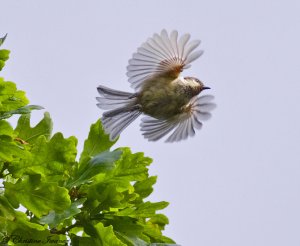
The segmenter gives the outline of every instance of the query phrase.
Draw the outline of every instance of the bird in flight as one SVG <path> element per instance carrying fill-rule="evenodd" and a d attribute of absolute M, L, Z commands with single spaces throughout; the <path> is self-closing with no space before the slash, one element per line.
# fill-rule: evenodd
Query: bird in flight
<path fill-rule="evenodd" d="M 173 142 L 182 140 L 195 135 L 195 129 L 200 129 L 203 121 L 211 117 L 210 111 L 217 106 L 211 101 L 215 98 L 211 95 L 199 95 L 202 91 L 210 88 L 206 86 L 198 79 L 194 77 L 181 77 L 180 74 L 183 70 L 189 68 L 191 63 L 203 54 L 203 50 L 196 50 L 201 41 L 196 40 L 190 41 L 190 34 L 185 34 L 178 38 L 178 31 L 172 31 L 169 36 L 166 30 L 162 30 L 160 34 L 156 33 L 139 47 L 130 60 L 127 69 L 128 80 L 136 91 L 133 93 L 120 91 L 100 85 L 97 89 L 100 95 L 97 99 L 99 108 L 105 110 L 101 119 L 105 132 L 109 134 L 111 140 L 115 140 L 126 127 L 142 114 L 146 116 L 141 121 L 141 130 L 144 137 L 150 141 L 156 141 L 168 135 L 165 142 Z"/>

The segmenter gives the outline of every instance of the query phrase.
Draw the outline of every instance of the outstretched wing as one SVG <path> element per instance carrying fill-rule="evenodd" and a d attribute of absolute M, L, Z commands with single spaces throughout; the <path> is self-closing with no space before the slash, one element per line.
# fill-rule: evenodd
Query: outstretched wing
<path fill-rule="evenodd" d="M 166 74 L 174 78 L 178 77 L 182 70 L 190 67 L 190 63 L 192 62 L 201 56 L 203 52 L 202 50 L 194 51 L 199 46 L 200 42 L 199 40 L 189 41 L 190 37 L 190 34 L 184 34 L 178 39 L 178 32 L 174 30 L 170 33 L 170 37 L 166 30 L 162 30 L 160 35 L 156 33 L 138 48 L 136 54 L 135 52 L 129 61 L 129 65 L 127 67 L 127 73 L 128 79 L 134 89 L 139 89 L 145 80 L 153 76 L 156 76 L 160 74 Z"/>
<path fill-rule="evenodd" d="M 141 129 L 143 132 L 144 137 L 151 141 L 155 141 L 165 136 L 171 132 L 171 133 L 166 140 L 166 142 L 173 142 L 182 140 L 195 135 L 195 129 L 201 129 L 202 125 L 202 121 L 207 120 L 211 117 L 210 111 L 216 107 L 216 104 L 210 102 L 215 98 L 211 95 L 205 95 L 198 97 L 194 97 L 184 111 L 180 114 L 175 116 L 170 119 L 163 120 L 157 119 L 147 116 L 142 118 Z"/>

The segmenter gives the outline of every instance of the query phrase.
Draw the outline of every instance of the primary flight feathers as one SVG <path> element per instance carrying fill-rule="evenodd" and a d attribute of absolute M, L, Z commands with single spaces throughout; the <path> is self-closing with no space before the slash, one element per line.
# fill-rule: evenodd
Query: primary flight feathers
<path fill-rule="evenodd" d="M 129 61 L 129 65 L 127 67 L 127 73 L 128 79 L 134 89 L 138 90 L 144 81 L 153 76 L 168 72 L 172 73 L 177 78 L 182 70 L 190 67 L 190 63 L 197 59 L 203 54 L 203 50 L 193 51 L 199 46 L 200 42 L 199 40 L 194 40 L 189 42 L 190 38 L 190 34 L 184 34 L 178 39 L 178 32 L 174 30 L 169 36 L 166 30 L 162 30 L 160 35 L 156 34 L 156 33 L 138 48 L 136 54 L 135 52 Z"/>
<path fill-rule="evenodd" d="M 143 132 L 144 137 L 151 141 L 155 141 L 163 137 L 169 133 L 174 130 L 169 136 L 166 140 L 166 142 L 173 142 L 182 140 L 186 139 L 195 135 L 195 129 L 202 129 L 202 121 L 208 120 L 211 116 L 210 111 L 214 109 L 216 105 L 210 102 L 215 98 L 210 95 L 205 95 L 198 97 L 194 97 L 187 106 L 192 108 L 188 111 L 181 113 L 179 117 L 177 115 L 169 119 L 165 120 L 159 120 L 152 117 L 147 116 L 142 118 L 141 129 L 144 133 Z"/>

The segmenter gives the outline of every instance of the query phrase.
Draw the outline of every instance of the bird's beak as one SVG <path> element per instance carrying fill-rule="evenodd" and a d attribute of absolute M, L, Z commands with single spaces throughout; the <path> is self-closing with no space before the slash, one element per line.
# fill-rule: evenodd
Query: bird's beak
<path fill-rule="evenodd" d="M 212 89 L 209 87 L 204 86 L 202 89 L 203 90 L 208 89 Z"/>

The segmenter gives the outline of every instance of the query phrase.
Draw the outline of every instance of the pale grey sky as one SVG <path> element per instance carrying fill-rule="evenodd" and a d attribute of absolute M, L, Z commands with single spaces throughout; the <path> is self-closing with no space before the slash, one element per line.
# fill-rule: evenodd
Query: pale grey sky
<path fill-rule="evenodd" d="M 136 0 L 88 1 L 71 0 L 61 1 L 55 0 L 33 1 L 0 0 L 0 34 L 9 33 L 4 47 L 12 51 L 10 59 L 2 74 L 7 79 L 16 82 L 20 88 L 26 90 L 32 104 L 43 105 L 53 118 L 55 131 L 61 131 L 67 136 L 74 135 L 78 137 L 80 149 L 88 132 L 89 125 L 100 117 L 100 112 L 96 105 L 97 85 L 101 84 L 121 90 L 132 91 L 125 75 L 127 62 L 140 44 L 155 32 L 159 32 L 164 28 L 170 31 L 176 29 L 181 33 L 190 32 L 193 38 L 202 40 L 201 48 L 206 52 L 183 74 L 197 77 L 211 87 L 218 107 L 213 112 L 213 116 L 193 138 L 183 142 L 170 144 L 162 142 L 151 143 L 144 139 L 139 130 L 139 119 L 121 134 L 118 146 L 130 146 L 134 152 L 141 151 L 155 160 L 150 169 L 151 174 L 158 175 L 158 182 L 151 197 L 152 201 L 167 200 L 171 205 L 163 211 L 171 219 L 165 233 L 184 246 L 204 245 L 209 246 L 300 246 L 300 216 L 300 72 L 299 68 L 300 46 L 300 2 L 296 0 L 281 1 L 277 0 L 251 1 L 228 0 L 200 1 L 164 0 L 140 1 Z M 35 123 L 39 120 L 43 112 L 34 112 Z"/>

